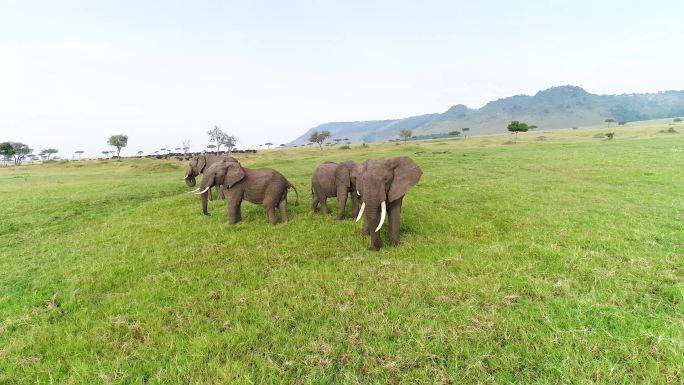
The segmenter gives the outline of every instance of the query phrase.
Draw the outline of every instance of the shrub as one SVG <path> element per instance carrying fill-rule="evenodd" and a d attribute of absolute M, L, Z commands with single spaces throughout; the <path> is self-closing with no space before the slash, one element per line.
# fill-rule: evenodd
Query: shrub
<path fill-rule="evenodd" d="M 598 134 L 594 135 L 594 138 L 600 138 L 598 139 L 605 138 L 605 134 L 601 133 L 596 133 Z"/>
<path fill-rule="evenodd" d="M 340 147 L 340 150 L 348 150 L 352 148 L 348 145 L 344 145 Z"/>
<path fill-rule="evenodd" d="M 614 138 L 615 134 L 616 133 L 610 132 L 605 134 L 607 135 L 606 136 L 608 140 L 612 140 Z"/>

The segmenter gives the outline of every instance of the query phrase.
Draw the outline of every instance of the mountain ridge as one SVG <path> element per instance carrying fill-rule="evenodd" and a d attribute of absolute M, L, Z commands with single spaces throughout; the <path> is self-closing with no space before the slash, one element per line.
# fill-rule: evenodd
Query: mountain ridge
<path fill-rule="evenodd" d="M 324 123 L 310 129 L 294 140 L 288 145 L 301 145 L 307 143 L 311 132 L 327 130 L 331 132 L 332 138 L 347 138 L 353 142 L 375 142 L 396 138 L 402 129 L 409 129 L 416 135 L 442 134 L 469 126 L 471 135 L 503 133 L 511 120 L 518 120 L 535 125 L 542 129 L 549 129 L 600 124 L 606 119 L 629 122 L 633 121 L 684 116 L 684 91 L 670 90 L 653 93 L 605 94 L 593 94 L 578 86 L 570 85 L 552 87 L 539 91 L 533 95 L 515 95 L 491 101 L 480 108 L 470 108 L 463 104 L 455 104 L 442 113 L 431 113 L 395 119 L 337 122 Z"/>

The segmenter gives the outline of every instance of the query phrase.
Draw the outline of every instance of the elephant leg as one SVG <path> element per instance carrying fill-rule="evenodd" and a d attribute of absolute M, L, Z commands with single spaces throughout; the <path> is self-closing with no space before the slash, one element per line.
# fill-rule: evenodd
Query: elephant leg
<path fill-rule="evenodd" d="M 401 208 L 403 197 L 391 203 L 388 209 L 389 223 L 390 245 L 395 246 L 399 245 L 400 239 L 400 222 Z"/>
<path fill-rule="evenodd" d="M 231 197 L 230 200 L 227 196 L 226 199 L 228 210 L 228 220 L 230 225 L 238 223 L 241 219 L 241 200 L 237 197 Z"/>
<path fill-rule="evenodd" d="M 219 199 L 225 199 L 224 186 L 222 185 L 220 185 L 217 187 L 218 191 L 218 195 Z"/>
<path fill-rule="evenodd" d="M 337 220 L 341 220 L 344 219 L 347 196 L 347 191 L 346 187 L 342 188 L 339 188 L 337 192 L 338 203 L 338 207 Z"/>
<path fill-rule="evenodd" d="M 321 194 L 318 198 L 321 206 L 321 210 L 323 214 L 324 215 L 328 216 L 327 198 L 325 195 Z"/>
<path fill-rule="evenodd" d="M 267 213 L 269 221 L 272 225 L 274 225 L 278 222 L 277 221 L 275 214 L 275 206 L 271 205 L 268 205 L 267 208 Z"/>
<path fill-rule="evenodd" d="M 319 200 L 318 195 L 314 193 L 312 197 L 313 201 L 312 200 L 311 211 L 315 213 L 318 205 L 319 204 Z"/>
<path fill-rule="evenodd" d="M 213 201 L 214 200 L 212 192 L 212 190 L 215 188 L 211 187 L 210 187 L 208 191 L 208 195 L 209 201 Z"/>
<path fill-rule="evenodd" d="M 281 221 L 283 223 L 287 223 L 288 221 L 287 208 L 287 195 L 285 194 L 284 198 L 280 201 L 279 206 Z"/>
<path fill-rule="evenodd" d="M 209 216 L 210 216 L 210 213 L 208 211 L 208 195 L 207 197 L 208 191 L 201 195 L 201 201 L 202 211 L 204 215 Z"/>

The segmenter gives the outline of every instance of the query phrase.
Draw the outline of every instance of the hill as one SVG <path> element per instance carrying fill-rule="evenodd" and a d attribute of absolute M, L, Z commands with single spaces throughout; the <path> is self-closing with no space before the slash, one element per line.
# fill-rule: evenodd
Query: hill
<path fill-rule="evenodd" d="M 493 101 L 478 109 L 472 109 L 462 104 L 454 105 L 443 113 L 435 113 L 397 119 L 370 121 L 338 122 L 325 123 L 311 129 L 290 143 L 290 145 L 306 144 L 311 133 L 315 131 L 329 130 L 334 138 L 348 138 L 353 142 L 375 142 L 395 138 L 401 129 L 411 129 L 414 135 L 438 134 L 469 127 L 471 135 L 479 135 L 503 133 L 511 120 L 520 120 L 537 126 L 541 129 L 551 129 L 602 124 L 607 118 L 626 122 L 684 116 L 684 91 L 670 91 L 640 94 L 600 95 L 590 93 L 579 87 L 569 85 L 549 88 L 532 95 L 517 95 Z"/>

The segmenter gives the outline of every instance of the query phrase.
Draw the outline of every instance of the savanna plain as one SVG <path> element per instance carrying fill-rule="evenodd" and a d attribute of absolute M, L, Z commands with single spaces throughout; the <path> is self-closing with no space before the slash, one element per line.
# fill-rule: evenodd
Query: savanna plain
<path fill-rule="evenodd" d="M 228 227 L 225 201 L 210 201 L 211 218 L 201 215 L 199 197 L 189 194 L 182 180 L 186 162 L 128 158 L 118 161 L 82 161 L 0 168 L 0 384 L 137 384 L 392 383 L 396 384 L 469 383 L 621 383 L 683 384 L 684 361 L 684 125 L 667 134 L 668 122 L 650 122 L 623 127 L 527 132 L 513 145 L 509 135 L 362 146 L 273 150 L 238 157 L 246 167 L 275 167 L 299 189 L 299 206 L 290 190 L 289 224 L 269 225 L 263 207 L 244 202 L 241 223 Z M 404 198 L 401 246 L 388 247 L 386 228 L 382 228 L 385 246 L 378 252 L 370 251 L 360 225 L 348 217 L 343 221 L 310 213 L 310 178 L 315 166 L 326 160 L 362 159 L 409 155 L 423 168 L 422 180 Z M 615 132 L 615 139 L 596 138 L 607 131 Z M 336 201 L 329 199 L 329 207 L 336 213 Z"/>

